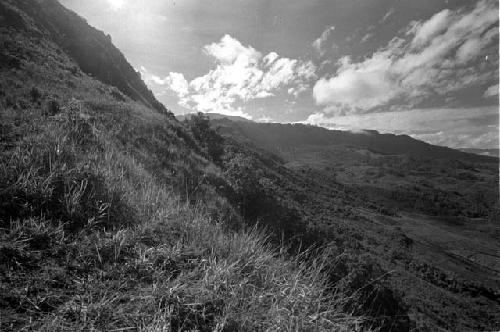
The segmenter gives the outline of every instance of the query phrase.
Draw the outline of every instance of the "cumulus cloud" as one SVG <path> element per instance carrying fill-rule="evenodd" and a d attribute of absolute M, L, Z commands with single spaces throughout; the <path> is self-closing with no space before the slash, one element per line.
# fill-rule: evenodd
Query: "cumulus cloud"
<path fill-rule="evenodd" d="M 173 91 L 182 97 L 186 96 L 188 93 L 188 83 L 183 74 L 182 73 L 170 72 L 168 76 L 166 77 L 164 81 L 167 86 Z"/>
<path fill-rule="evenodd" d="M 324 44 L 325 44 L 329 37 L 331 33 L 335 30 L 335 26 L 330 26 L 322 32 L 321 36 L 315 40 L 312 44 L 313 47 L 322 57 L 325 53 Z"/>
<path fill-rule="evenodd" d="M 354 62 L 348 57 L 341 58 L 335 75 L 319 79 L 313 88 L 313 95 L 317 104 L 325 107 L 325 112 L 335 112 L 340 109 L 350 112 L 367 112 L 376 107 L 387 105 L 390 101 L 403 99 L 411 106 L 416 102 L 435 95 L 442 95 L 474 85 L 483 84 L 498 76 L 498 57 L 493 61 L 478 67 L 473 64 L 484 48 L 495 43 L 498 35 L 498 27 L 494 27 L 498 22 L 498 4 L 494 1 L 481 1 L 469 12 L 459 10 L 455 11 L 443 10 L 424 22 L 412 22 L 407 29 L 405 38 L 396 37 L 385 46 L 360 62 Z"/>
<path fill-rule="evenodd" d="M 499 92 L 499 84 L 496 84 L 491 86 L 485 91 L 483 96 L 486 97 L 498 96 Z"/>
<path fill-rule="evenodd" d="M 281 90 L 295 96 L 309 88 L 309 82 L 315 78 L 316 66 L 310 61 L 305 61 L 281 57 L 277 53 L 272 52 L 264 56 L 252 47 L 243 45 L 240 41 L 226 34 L 219 42 L 208 45 L 204 47 L 203 51 L 215 61 L 215 68 L 209 71 L 204 75 L 195 78 L 188 82 L 182 73 L 171 72 L 168 76 L 163 79 L 153 75 L 146 75 L 146 83 L 163 85 L 178 95 L 179 99 L 179 105 L 194 110 L 204 112 L 218 112 L 223 114 L 249 117 L 238 104 L 251 100 L 270 97 Z"/>
<path fill-rule="evenodd" d="M 237 40 L 226 34 L 218 43 L 213 43 L 204 47 L 204 51 L 209 55 L 213 57 L 217 60 L 222 64 L 227 65 L 233 64 L 236 60 L 245 61 L 249 63 L 253 63 L 257 62 L 262 55 L 251 46 L 245 47 Z"/>
<path fill-rule="evenodd" d="M 277 58 L 278 60 L 279 55 L 275 52 L 270 52 L 270 53 L 266 55 L 263 59 L 263 62 L 265 66 L 270 66 Z"/>
<path fill-rule="evenodd" d="M 161 85 L 165 85 L 166 83 L 166 79 L 161 79 L 159 76 L 155 75 L 147 70 L 144 66 L 140 66 L 139 70 L 136 69 L 140 74 L 142 78 L 145 82 L 147 84 Z"/>
<path fill-rule="evenodd" d="M 345 57 L 340 60 L 340 67 L 336 76 L 329 79 L 320 79 L 315 85 L 313 91 L 314 98 L 318 104 L 323 105 L 344 104 L 363 109 L 371 108 L 384 103 L 393 98 L 399 91 L 398 84 L 387 77 L 392 61 L 381 53 L 361 63 L 356 64 L 351 62 L 350 57 Z"/>

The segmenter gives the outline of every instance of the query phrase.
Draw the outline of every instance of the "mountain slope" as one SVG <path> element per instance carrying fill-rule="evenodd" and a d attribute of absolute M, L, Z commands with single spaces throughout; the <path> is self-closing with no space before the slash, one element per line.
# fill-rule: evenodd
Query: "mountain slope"
<path fill-rule="evenodd" d="M 0 26 L 13 27 L 20 29 L 37 38 L 50 40 L 56 43 L 77 63 L 81 70 L 103 82 L 116 87 L 122 92 L 131 98 L 159 111 L 166 111 L 165 107 L 157 101 L 155 97 L 142 80 L 140 76 L 127 61 L 121 52 L 112 44 L 110 36 L 89 26 L 84 19 L 65 8 L 56 0 L 31 1 L 27 0 L 5 1 L 0 4 Z"/>
<path fill-rule="evenodd" d="M 242 117 L 238 116 L 230 116 L 217 113 L 213 113 L 207 112 L 209 113 L 203 113 L 207 116 L 212 120 L 227 119 L 234 121 L 252 122 L 252 121 Z M 191 119 L 192 117 L 196 115 L 196 113 L 189 113 L 191 114 L 177 115 L 176 118 L 180 121 L 182 121 Z"/>
<path fill-rule="evenodd" d="M 344 183 L 323 169 L 296 165 L 237 136 L 220 137 L 204 119 L 194 118 L 182 124 L 160 109 L 154 109 L 110 86 L 81 70 L 78 59 L 65 45 L 66 40 L 54 36 L 59 21 L 70 21 L 75 14 L 56 9 L 57 16 L 33 13 L 28 4 L 42 11 L 56 6 L 53 2 L 0 0 L 2 21 L 0 33 L 0 105 L 0 330 L 95 330 L 344 331 L 377 329 L 381 331 L 438 330 L 493 330 L 498 324 L 498 278 L 486 266 L 495 267 L 493 258 L 483 253 L 497 250 L 498 226 L 485 220 L 479 196 L 476 203 L 460 197 L 481 216 L 468 225 L 469 217 L 450 218 L 445 226 L 434 218 L 410 215 L 404 210 L 394 213 L 371 201 L 375 195 Z M 93 49 L 95 29 L 81 24 L 79 47 Z M 483 181 L 472 167 L 452 175 L 482 185 L 495 176 L 492 172 Z M 448 191 L 431 203 L 439 207 L 448 197 Z M 92 63 L 100 63 L 100 52 L 107 52 L 100 47 Z M 419 204 L 428 204 L 427 196 L 419 194 Z M 464 246 L 459 250 L 453 246 L 458 240 Z M 347 153 L 359 155 L 359 147 L 351 151 Z M 447 229 L 446 237 L 435 240 Z"/>
<path fill-rule="evenodd" d="M 257 230 L 246 230 L 237 211 L 219 191 L 225 184 L 221 169 L 209 160 L 190 130 L 160 109 L 149 108 L 147 95 L 136 96 L 139 102 L 100 81 L 82 71 L 78 59 L 67 48 L 65 37 L 55 36 L 60 23 L 74 20 L 80 31 L 79 48 L 94 47 L 95 30 L 83 24 L 81 19 L 50 1 L 14 1 L 0 0 L 0 10 L 0 167 L 0 331 L 25 330 L 67 331 L 82 330 L 170 330 L 228 331 L 241 330 L 299 330 L 342 331 L 352 330 L 362 320 L 344 313 L 342 296 L 330 297 L 333 291 L 324 273 L 325 258 L 290 257 L 285 251 L 270 245 L 264 234 Z M 98 47 L 92 56 L 99 57 L 104 50 Z"/>
<path fill-rule="evenodd" d="M 266 149 L 279 154 L 284 151 L 302 147 L 313 146 L 346 145 L 369 150 L 386 155 L 406 155 L 418 157 L 455 159 L 467 161 L 489 161 L 494 162 L 498 159 L 485 156 L 484 157 L 444 147 L 432 145 L 412 138 L 406 135 L 381 134 L 376 131 L 366 131 L 362 133 L 355 133 L 346 131 L 332 130 L 314 126 L 299 124 L 283 124 L 275 123 L 238 122 L 229 125 L 233 135 L 238 135 L 249 140 Z"/>
<path fill-rule="evenodd" d="M 467 153 L 452 149 L 428 144 L 403 135 L 380 134 L 376 132 L 355 133 L 340 131 L 332 131 L 322 128 L 297 124 L 272 124 L 249 122 L 236 122 L 225 119 L 211 121 L 220 127 L 220 132 L 245 144 L 251 144 L 281 157 L 288 168 L 322 177 L 336 185 L 348 186 L 369 201 L 390 211 L 404 210 L 409 211 L 418 211 L 426 214 L 446 216 L 484 217 L 494 221 L 498 214 L 498 158 Z"/>
<path fill-rule="evenodd" d="M 401 139 L 393 135 L 371 135 L 340 132 L 328 133 L 324 129 L 295 125 L 244 123 L 223 119 L 211 121 L 226 138 L 237 146 L 251 150 L 263 164 L 255 169 L 268 169 L 266 177 L 272 183 L 264 186 L 271 192 L 296 210 L 307 223 L 307 229 L 315 231 L 330 246 L 365 254 L 389 272 L 385 279 L 393 290 L 402 294 L 404 301 L 410 308 L 410 318 L 416 322 L 417 330 L 479 330 L 500 324 L 499 307 L 500 266 L 496 259 L 500 254 L 499 240 L 500 226 L 498 222 L 500 214 L 498 187 L 498 159 L 473 155 L 430 145 L 405 137 Z M 275 152 L 279 158 L 270 157 Z"/>

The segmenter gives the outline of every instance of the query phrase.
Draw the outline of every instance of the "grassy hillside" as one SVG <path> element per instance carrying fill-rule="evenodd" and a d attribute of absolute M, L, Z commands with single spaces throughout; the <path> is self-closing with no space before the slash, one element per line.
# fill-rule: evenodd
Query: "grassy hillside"
<path fill-rule="evenodd" d="M 416 154 L 411 150 L 393 151 L 389 154 L 367 148 L 365 138 L 350 139 L 351 133 L 334 133 L 340 141 L 315 141 L 314 131 L 323 129 L 301 126 L 273 124 L 277 129 L 268 132 L 269 124 L 233 122 L 226 120 L 214 120 L 213 124 L 234 145 L 250 150 L 261 164 L 253 169 L 264 169 L 264 188 L 297 215 L 291 220 L 302 220 L 307 224 L 296 232 L 311 236 L 313 242 L 322 241 L 342 252 L 374 260 L 385 272 L 382 284 L 393 292 L 400 293 L 418 330 L 483 330 L 500 325 L 500 293 L 500 267 L 497 262 L 500 255 L 500 236 L 498 186 L 498 159 L 464 154 L 456 151 L 437 157 Z M 279 130 L 304 139 L 272 141 Z M 415 141 L 414 145 L 424 144 L 431 150 L 436 147 Z M 303 133 L 311 131 L 312 138 Z"/>
<path fill-rule="evenodd" d="M 384 197 L 377 190 L 387 183 L 385 174 L 374 188 L 359 185 L 374 176 L 362 164 L 356 176 L 340 177 L 340 168 L 325 170 L 325 160 L 310 164 L 306 149 L 294 154 L 282 154 L 286 150 L 268 151 L 243 135 L 220 135 L 205 117 L 195 116 L 181 123 L 160 105 L 109 39 L 54 1 L 0 0 L 0 249 L 0 330 L 11 330 L 276 331 L 329 331 L 492 330 L 499 324 L 498 276 L 491 271 L 498 239 L 497 225 L 485 218 L 491 210 L 472 205 L 478 226 L 465 223 L 473 216 L 458 214 L 462 219 L 446 219 L 445 223 L 403 205 L 415 196 L 402 200 L 400 211 L 388 211 Z M 348 157 L 341 160 L 358 162 L 364 153 L 377 154 L 369 162 L 377 161 L 388 174 L 409 159 L 344 148 L 337 151 Z M 476 172 L 465 163 L 464 174 L 445 175 L 439 203 L 447 202 L 454 181 L 482 182 L 466 177 Z M 418 180 L 427 178 L 423 170 L 410 168 Z M 450 202 L 473 202 L 456 196 Z M 487 184 L 496 174 L 491 172 L 483 182 Z M 426 207 L 426 194 L 418 196 Z M 286 159 L 300 155 L 302 159 Z"/>
<path fill-rule="evenodd" d="M 498 158 L 467 153 L 439 146 L 435 146 L 403 136 L 373 133 L 354 133 L 338 131 L 331 131 L 321 128 L 296 124 L 271 124 L 248 122 L 236 122 L 225 119 L 215 119 L 214 124 L 220 127 L 220 132 L 234 138 L 241 143 L 253 145 L 265 151 L 274 153 L 282 159 L 287 168 L 300 172 L 309 177 L 323 177 L 331 186 L 349 190 L 358 197 L 393 214 L 400 210 L 447 217 L 485 218 L 493 221 L 499 217 L 498 176 Z"/>
<path fill-rule="evenodd" d="M 69 106 L 57 119 L 39 119 L 31 110 L 28 121 L 10 113 L 2 114 L 21 127 L 30 126 L 30 133 L 2 153 L 2 226 L 0 251 L 2 258 L 1 290 L 2 330 L 26 328 L 47 330 L 110 329 L 130 328 L 148 330 L 225 329 L 277 329 L 310 328 L 325 330 L 347 328 L 352 320 L 340 314 L 340 304 L 326 297 L 325 282 L 320 272 L 321 260 L 311 265 L 289 260 L 266 244 L 263 236 L 256 232 L 227 233 L 223 224 L 210 219 L 206 205 L 186 205 L 161 177 L 155 177 L 131 154 L 127 153 L 107 133 L 112 129 L 98 126 L 91 108 L 74 109 Z M 125 111 L 117 114 L 123 117 L 132 116 Z"/>
<path fill-rule="evenodd" d="M 141 79 L 139 75 L 127 61 L 121 52 L 112 44 L 111 37 L 100 31 L 89 26 L 84 19 L 64 7 L 56 0 L 42 0 L 38 1 L 28 0 L 4 0 L 0 5 L 1 13 L 0 26 L 11 28 L 28 33 L 39 40 L 48 38 L 57 44 L 61 50 L 74 59 L 78 65 L 77 67 L 67 67 L 68 70 L 77 71 L 78 67 L 84 72 L 95 77 L 102 82 L 113 86 L 129 97 L 161 112 L 166 112 L 165 106 L 159 103 Z"/>
<path fill-rule="evenodd" d="M 18 330 L 136 330 L 159 331 L 196 330 L 202 331 L 271 330 L 353 330 L 362 320 L 345 313 L 345 298 L 328 283 L 325 271 L 326 256 L 311 258 L 305 256 L 291 257 L 285 251 L 269 244 L 262 232 L 245 227 L 237 212 L 217 190 L 213 183 L 222 182 L 221 169 L 203 156 L 203 149 L 188 130 L 169 115 L 134 101 L 114 87 L 105 84 L 84 73 L 77 57 L 66 51 L 54 31 L 38 23 L 39 15 L 22 9 L 29 5 L 53 6 L 54 2 L 2 1 L 0 36 L 0 202 L 0 327 L 1 331 Z M 62 11 L 47 16 L 49 26 L 58 25 L 50 17 L 55 14 L 60 19 L 71 19 L 75 16 Z M 93 33 L 92 29 L 82 26 L 81 34 Z"/>

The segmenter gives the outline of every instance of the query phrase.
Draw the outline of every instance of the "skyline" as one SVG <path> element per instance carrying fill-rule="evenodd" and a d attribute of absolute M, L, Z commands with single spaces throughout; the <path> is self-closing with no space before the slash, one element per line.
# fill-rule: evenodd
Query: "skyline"
<path fill-rule="evenodd" d="M 244 116 L 257 121 L 302 122 L 343 130 L 375 129 L 383 132 L 404 133 L 427 142 L 451 147 L 498 148 L 498 3 L 494 1 L 422 1 L 418 2 L 381 0 L 371 1 L 287 1 L 281 0 L 237 1 L 217 0 L 205 2 L 190 0 L 180 2 L 168 1 L 113 0 L 99 1 L 61 0 L 63 4 L 87 19 L 90 24 L 110 35 L 117 46 L 141 75 L 158 99 L 176 114 L 198 111 Z"/>

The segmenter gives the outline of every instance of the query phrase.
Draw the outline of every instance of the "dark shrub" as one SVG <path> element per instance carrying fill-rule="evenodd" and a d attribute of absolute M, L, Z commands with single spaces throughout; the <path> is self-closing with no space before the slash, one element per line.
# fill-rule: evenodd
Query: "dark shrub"
<path fill-rule="evenodd" d="M 51 100 L 47 102 L 45 109 L 45 115 L 53 116 L 54 115 L 58 114 L 60 111 L 60 106 L 58 102 L 54 100 Z"/>
<path fill-rule="evenodd" d="M 28 109 L 29 105 L 24 99 L 20 99 L 18 102 L 19 107 L 24 110 Z"/>
<path fill-rule="evenodd" d="M 73 66 L 69 68 L 69 70 L 74 76 L 78 76 L 77 75 L 79 71 L 78 67 L 77 66 Z"/>
<path fill-rule="evenodd" d="M 41 92 L 37 87 L 33 87 L 29 92 L 30 96 L 32 102 L 37 102 L 42 97 L 42 93 Z"/>
<path fill-rule="evenodd" d="M 188 120 L 185 122 L 188 124 L 193 135 L 196 140 L 203 149 L 205 153 L 212 161 L 216 163 L 220 163 L 223 152 L 223 142 L 224 140 L 217 130 L 211 127 L 209 117 L 201 113 L 196 114 L 198 115 L 194 115 Z"/>
<path fill-rule="evenodd" d="M 15 100 L 11 95 L 7 95 L 5 99 L 5 105 L 8 107 L 14 107 L 12 106 L 16 105 L 16 101 Z"/>
<path fill-rule="evenodd" d="M 7 68 L 14 69 L 19 69 L 21 66 L 21 61 L 19 58 L 5 54 L 0 54 L 0 66 L 6 65 Z"/>
<path fill-rule="evenodd" d="M 113 89 L 111 93 L 112 97 L 119 101 L 125 101 L 125 98 L 121 92 L 116 89 Z"/>
<path fill-rule="evenodd" d="M 380 266 L 373 257 L 367 254 L 363 255 L 359 255 L 348 253 L 344 253 L 336 263 L 330 274 L 331 281 L 336 283 L 342 294 L 347 295 L 349 300 L 345 304 L 345 308 L 346 312 L 351 312 L 356 315 L 361 315 L 366 317 L 365 324 L 367 328 L 377 328 L 377 331 L 409 331 L 410 327 L 410 320 L 408 314 L 408 307 L 403 303 L 402 298 L 384 283 L 384 278 L 387 274 Z"/>

